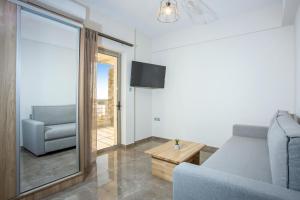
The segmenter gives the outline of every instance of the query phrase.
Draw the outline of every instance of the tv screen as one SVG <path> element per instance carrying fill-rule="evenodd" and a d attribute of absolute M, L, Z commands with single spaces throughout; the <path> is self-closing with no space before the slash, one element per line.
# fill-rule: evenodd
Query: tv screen
<path fill-rule="evenodd" d="M 134 61 L 132 62 L 131 79 L 130 85 L 133 87 L 141 87 L 160 88 L 164 88 L 166 66 L 155 65 L 153 64 L 145 63 Z"/>

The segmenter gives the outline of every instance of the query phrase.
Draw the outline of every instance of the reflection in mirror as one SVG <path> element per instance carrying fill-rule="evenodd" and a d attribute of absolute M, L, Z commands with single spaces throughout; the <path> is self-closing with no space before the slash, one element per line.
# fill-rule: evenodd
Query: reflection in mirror
<path fill-rule="evenodd" d="M 77 108 L 77 89 L 79 57 L 79 29 L 27 11 L 23 10 L 21 12 L 19 49 L 20 48 L 19 89 L 19 128 L 20 150 L 19 154 L 20 182 L 20 192 L 24 192 L 78 172 L 79 170 Z"/>

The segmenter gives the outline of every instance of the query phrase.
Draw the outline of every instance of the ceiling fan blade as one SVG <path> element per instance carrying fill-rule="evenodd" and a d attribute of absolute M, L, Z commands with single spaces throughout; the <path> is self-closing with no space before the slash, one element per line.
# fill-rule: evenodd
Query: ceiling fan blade
<path fill-rule="evenodd" d="M 218 19 L 218 18 L 215 12 L 210 8 L 201 0 L 182 0 L 182 6 L 185 11 L 187 14 L 191 19 L 193 23 L 198 24 L 207 24 L 212 22 Z"/>

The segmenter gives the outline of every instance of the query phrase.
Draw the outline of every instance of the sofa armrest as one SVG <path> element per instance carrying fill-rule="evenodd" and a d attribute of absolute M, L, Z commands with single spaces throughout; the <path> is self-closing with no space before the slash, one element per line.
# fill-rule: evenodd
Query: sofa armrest
<path fill-rule="evenodd" d="M 299 200 L 300 192 L 291 190 L 271 184 L 258 181 L 226 173 L 216 170 L 187 163 L 183 163 L 177 166 L 176 166 L 173 172 L 173 200 L 222 200 L 226 199 L 237 200 L 243 199 L 244 200 Z"/>
<path fill-rule="evenodd" d="M 233 135 L 236 136 L 244 137 L 261 138 L 266 138 L 267 136 L 268 131 L 268 127 L 260 126 L 245 125 L 241 125 L 237 124 L 238 125 L 233 125 Z"/>
<path fill-rule="evenodd" d="M 45 153 L 44 146 L 44 123 L 42 122 L 29 119 L 25 119 L 27 120 L 22 120 L 22 129 L 23 141 L 23 145 L 25 148 L 33 153 L 38 156 L 43 154 Z"/>

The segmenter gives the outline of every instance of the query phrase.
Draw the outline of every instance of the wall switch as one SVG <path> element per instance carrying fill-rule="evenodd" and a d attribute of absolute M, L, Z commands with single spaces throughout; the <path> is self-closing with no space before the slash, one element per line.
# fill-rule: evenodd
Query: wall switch
<path fill-rule="evenodd" d="M 155 121 L 160 121 L 160 118 L 159 117 L 155 117 L 154 120 Z"/>

